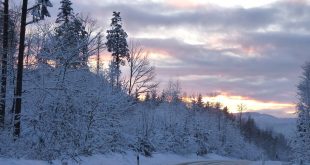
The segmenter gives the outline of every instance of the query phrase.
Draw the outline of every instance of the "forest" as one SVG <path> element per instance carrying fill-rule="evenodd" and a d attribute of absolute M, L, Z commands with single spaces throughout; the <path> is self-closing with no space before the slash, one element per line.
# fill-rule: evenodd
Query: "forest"
<path fill-rule="evenodd" d="M 78 160 L 79 156 L 87 156 L 95 154 L 124 153 L 131 151 L 149 157 L 156 153 L 173 153 L 183 155 L 194 153 L 198 155 L 205 155 L 212 153 L 235 158 L 250 160 L 260 160 L 263 154 L 268 160 L 275 160 L 297 162 L 310 162 L 310 94 L 310 64 L 306 63 L 303 68 L 304 73 L 298 86 L 298 93 L 299 101 L 297 108 L 298 117 L 296 138 L 290 139 L 269 130 L 261 130 L 252 118 L 242 118 L 242 113 L 233 114 L 223 103 L 215 102 L 203 102 L 201 94 L 185 98 L 179 80 L 170 80 L 167 86 L 161 88 L 159 83 L 156 79 L 156 69 L 152 64 L 146 50 L 136 41 L 129 41 L 126 31 L 123 27 L 121 13 L 116 11 L 111 13 L 111 17 L 109 29 L 103 29 L 96 25 L 96 20 L 90 17 L 84 16 L 73 9 L 71 0 L 61 0 L 56 19 L 49 22 L 41 21 L 50 17 L 48 9 L 53 6 L 48 0 L 38 1 L 37 5 L 31 8 L 32 22 L 25 22 L 21 13 L 28 6 L 9 8 L 8 0 L 4 0 L 4 7 L 0 7 L 1 78 L 0 127 L 0 157 L 22 158 L 51 161 L 57 159 L 65 160 L 70 159 Z M 106 62 L 100 57 L 103 52 L 108 52 L 111 60 Z M 25 29 L 25 37 L 21 34 Z M 19 26 L 24 23 L 24 27 Z"/>

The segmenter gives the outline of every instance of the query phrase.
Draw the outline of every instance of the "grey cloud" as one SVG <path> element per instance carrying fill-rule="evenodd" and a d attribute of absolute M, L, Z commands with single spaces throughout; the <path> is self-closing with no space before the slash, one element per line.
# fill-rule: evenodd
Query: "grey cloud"
<path fill-rule="evenodd" d="M 232 79 L 237 78 L 241 80 L 230 82 L 223 81 L 223 78 L 215 79 L 206 79 L 196 80 L 192 82 L 184 82 L 185 88 L 191 88 L 195 82 L 196 92 L 205 90 L 206 93 L 218 89 L 225 91 L 229 91 L 233 93 L 242 93 L 254 98 L 262 100 L 270 100 L 294 102 L 295 98 L 295 86 L 298 80 L 298 76 L 300 72 L 300 66 L 307 57 L 305 56 L 300 56 L 304 58 L 297 58 L 292 54 L 281 52 L 284 54 L 270 55 L 267 53 L 266 57 L 260 58 L 249 58 L 241 59 L 232 57 L 228 57 L 222 54 L 227 50 L 218 51 L 206 49 L 200 46 L 186 44 L 174 39 L 162 40 L 164 39 L 144 39 L 140 41 L 145 45 L 143 46 L 167 50 L 168 54 L 183 62 L 174 68 L 157 68 L 159 77 L 169 77 L 173 75 L 179 77 L 189 75 L 221 75 Z M 306 44 L 305 46 L 301 49 L 306 49 Z"/>
<path fill-rule="evenodd" d="M 182 10 L 171 7 L 166 6 L 162 4 L 150 4 L 144 3 L 139 5 L 135 4 L 133 5 L 129 3 L 127 4 L 108 4 L 104 6 L 83 6 L 82 10 L 87 11 L 91 11 L 102 16 L 110 15 L 114 10 L 120 11 L 122 13 L 124 22 L 128 28 L 132 31 L 138 31 L 142 30 L 147 27 L 152 27 L 150 28 L 155 29 L 162 26 L 166 27 L 187 26 L 197 26 L 197 28 L 208 29 L 235 29 L 260 28 L 266 26 L 277 20 L 277 15 L 274 9 L 266 8 L 254 8 L 250 10 L 241 8 L 231 8 L 210 7 L 212 8 L 202 7 L 196 8 L 193 10 Z"/>
<path fill-rule="evenodd" d="M 270 100 L 293 103 L 296 100 L 295 95 L 295 87 L 298 82 L 301 71 L 300 67 L 305 61 L 310 60 L 310 22 L 310 7 L 309 3 L 294 3 L 290 1 L 282 1 L 263 7 L 246 9 L 240 8 L 223 8 L 214 6 L 210 8 L 202 6 L 194 9 L 178 9 L 163 4 L 147 3 L 124 4 L 108 3 L 100 5 L 92 4 L 81 6 L 78 0 L 74 1 L 75 12 L 80 11 L 85 13 L 89 13 L 97 18 L 99 23 L 104 27 L 108 27 L 109 21 L 114 10 L 120 11 L 123 19 L 125 28 L 134 38 L 136 33 L 143 32 L 156 31 L 160 27 L 167 29 L 173 29 L 177 27 L 182 27 L 190 29 L 195 29 L 202 37 L 213 33 L 236 34 L 222 40 L 223 44 L 232 44 L 239 45 L 240 47 L 213 49 L 205 45 L 192 45 L 185 43 L 178 38 L 162 39 L 150 39 L 140 38 L 138 39 L 145 47 L 153 49 L 161 49 L 167 52 L 173 57 L 181 62 L 171 68 L 157 67 L 158 77 L 162 80 L 167 80 L 167 77 L 178 77 L 189 75 L 219 75 L 233 79 L 239 78 L 239 81 L 223 81 L 223 79 L 203 79 L 190 82 L 186 81 L 182 82 L 183 88 L 191 92 L 199 92 L 204 91 L 206 93 L 219 90 L 228 91 L 237 95 L 246 95 L 253 98 L 263 100 Z M 258 56 L 247 58 L 238 58 L 226 55 L 229 53 L 234 53 L 242 56 L 247 55 L 241 48 L 253 48 L 257 49 Z M 279 31 L 269 31 L 265 29 L 272 25 L 279 27 Z M 267 31 L 263 32 L 258 31 L 263 29 Z"/>

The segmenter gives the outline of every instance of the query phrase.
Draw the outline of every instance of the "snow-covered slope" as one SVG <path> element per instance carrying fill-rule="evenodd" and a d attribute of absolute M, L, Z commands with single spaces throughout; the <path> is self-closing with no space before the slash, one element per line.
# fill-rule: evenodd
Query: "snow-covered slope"
<path fill-rule="evenodd" d="M 277 133 L 280 133 L 284 135 L 285 137 L 289 138 L 293 136 L 294 135 L 296 118 L 278 118 L 271 115 L 258 113 L 254 112 L 247 112 L 243 114 L 243 118 L 247 119 L 250 116 L 254 119 L 258 127 L 265 130 L 266 129 L 270 129 Z"/>

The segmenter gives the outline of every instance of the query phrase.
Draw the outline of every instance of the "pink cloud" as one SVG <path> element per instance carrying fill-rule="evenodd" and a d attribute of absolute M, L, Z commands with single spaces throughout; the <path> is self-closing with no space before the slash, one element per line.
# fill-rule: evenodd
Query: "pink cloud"
<path fill-rule="evenodd" d="M 178 9 L 194 9 L 199 8 L 203 6 L 208 6 L 208 4 L 193 0 L 181 0 L 183 1 L 177 0 L 167 0 L 166 4 L 167 3 L 170 6 L 174 7 Z"/>

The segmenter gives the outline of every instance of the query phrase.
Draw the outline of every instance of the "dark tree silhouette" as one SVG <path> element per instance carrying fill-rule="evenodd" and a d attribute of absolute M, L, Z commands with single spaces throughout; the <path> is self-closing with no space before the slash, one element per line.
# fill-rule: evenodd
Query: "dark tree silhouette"
<path fill-rule="evenodd" d="M 112 52 L 113 61 L 111 62 L 115 64 L 110 66 L 116 67 L 114 69 L 116 74 L 112 76 L 114 77 L 115 75 L 116 79 L 116 85 L 118 88 L 120 84 L 119 80 L 120 74 L 120 64 L 124 65 L 125 63 L 124 57 L 125 58 L 129 59 L 129 51 L 127 41 L 126 39 L 128 35 L 127 34 L 123 29 L 122 26 L 122 20 L 120 16 L 120 12 L 115 12 L 114 10 L 112 21 L 110 25 L 112 29 L 108 30 L 107 31 L 107 40 L 106 45 L 109 52 Z"/>

